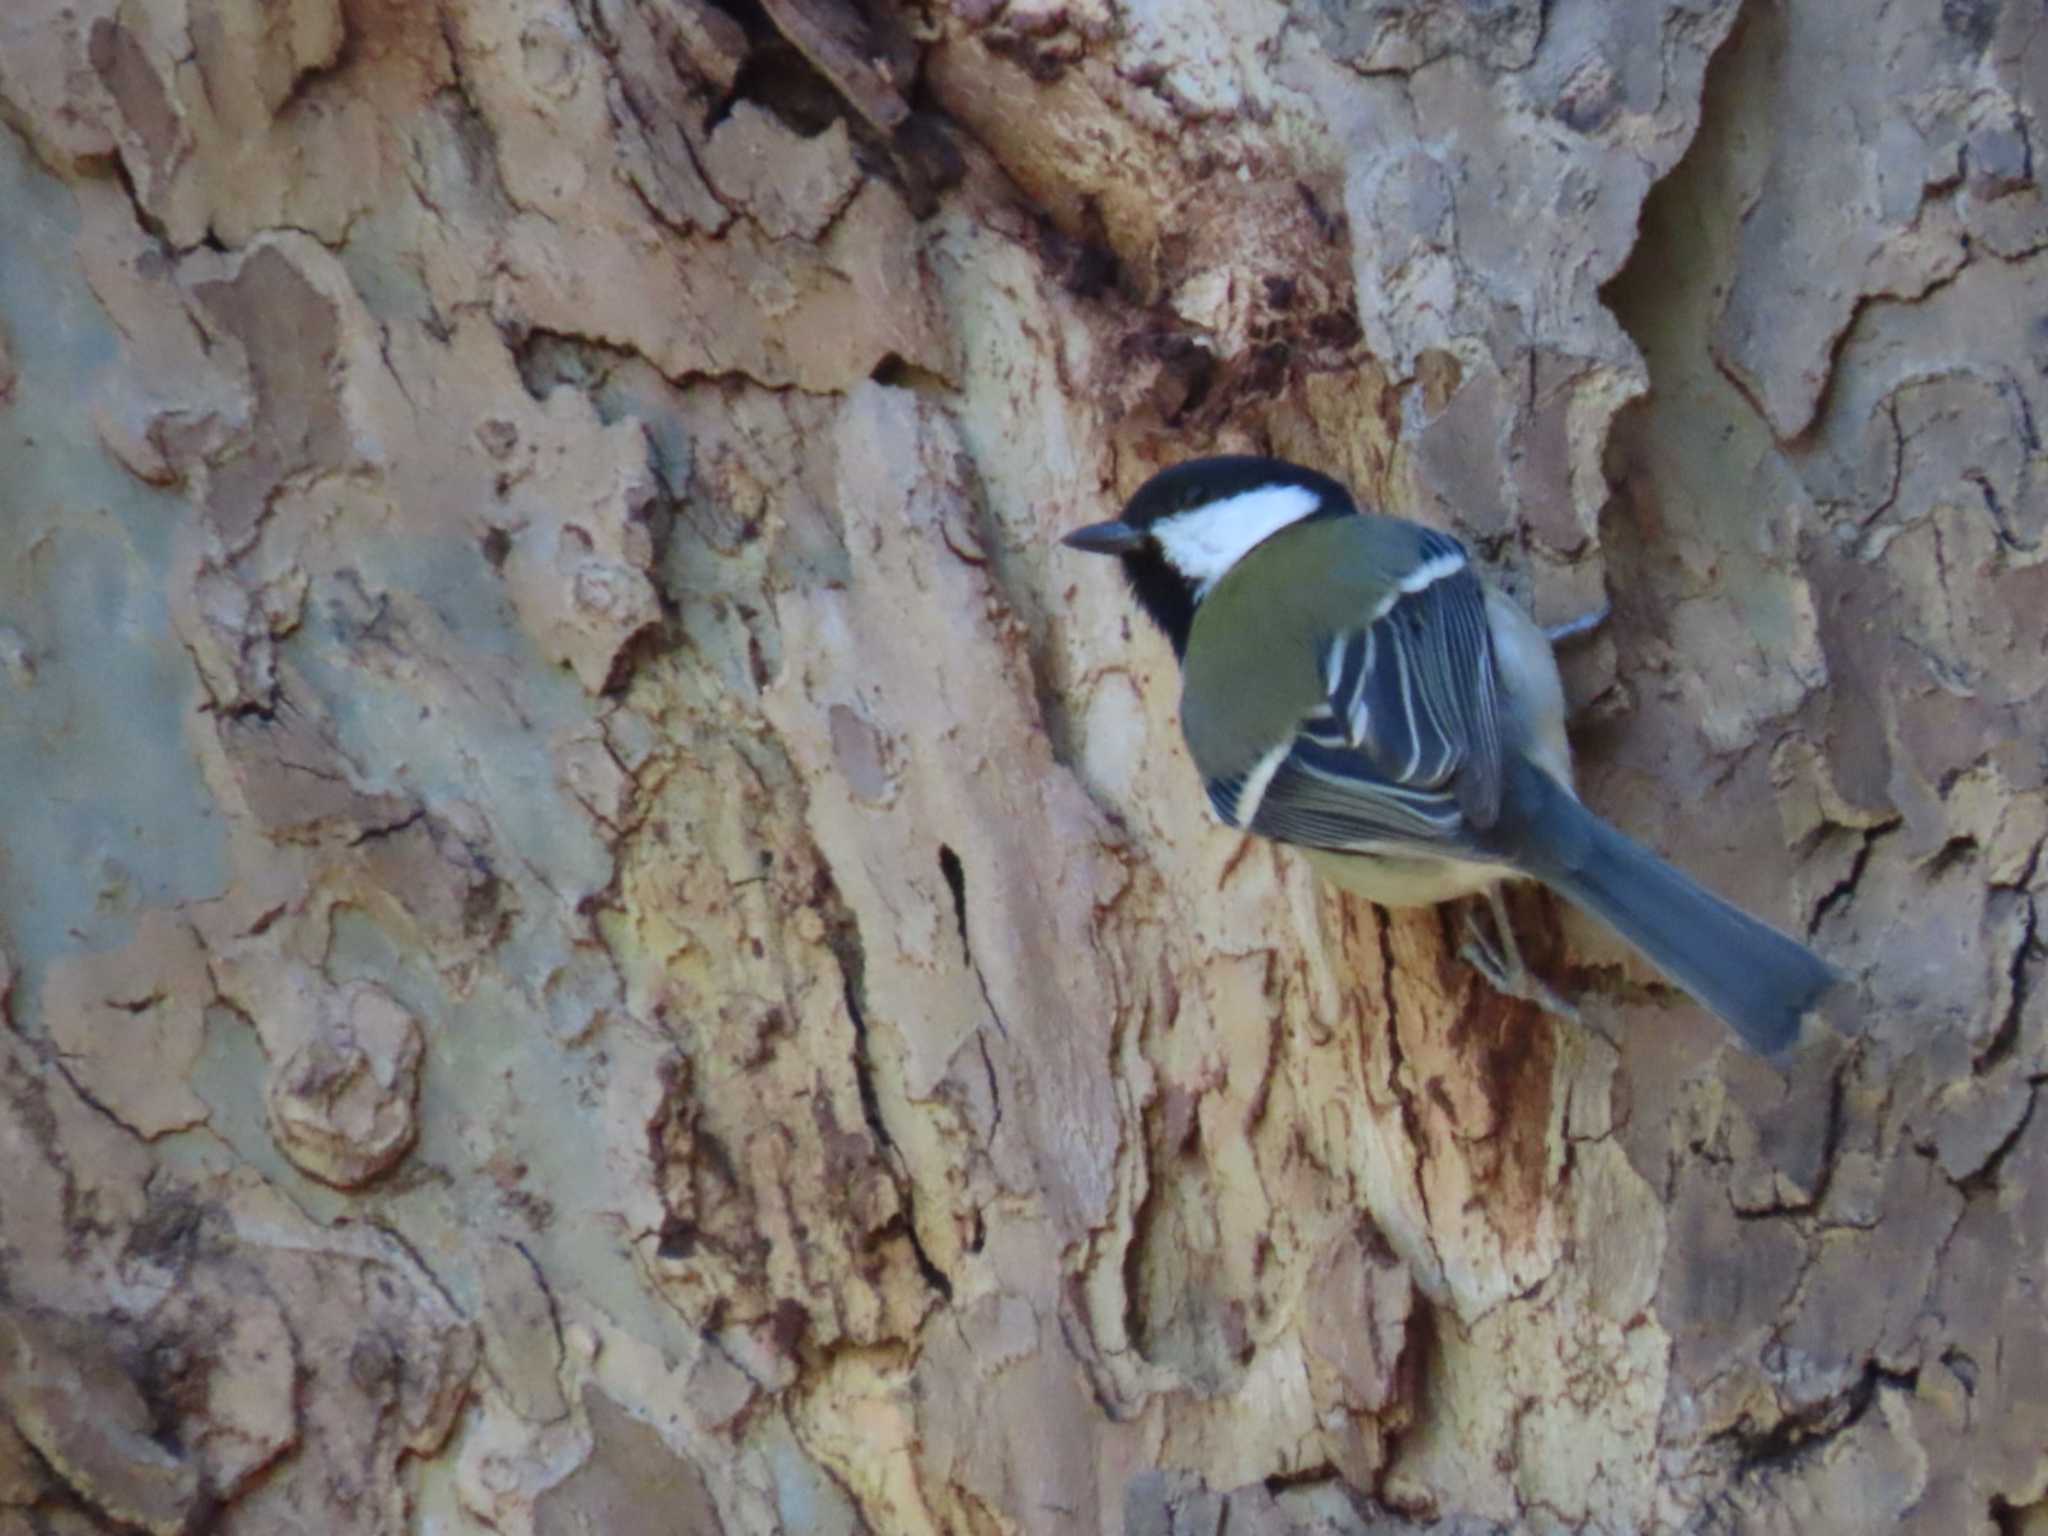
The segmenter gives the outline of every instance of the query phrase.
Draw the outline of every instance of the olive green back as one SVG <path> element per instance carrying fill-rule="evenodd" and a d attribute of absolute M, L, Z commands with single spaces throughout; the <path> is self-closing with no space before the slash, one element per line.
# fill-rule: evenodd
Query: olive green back
<path fill-rule="evenodd" d="M 1221 578 L 1197 608 L 1183 664 L 1182 724 L 1191 753 L 1205 779 L 1228 778 L 1247 772 L 1275 745 L 1291 739 L 1299 723 L 1325 701 L 1323 654 L 1332 636 L 1366 623 L 1397 582 L 1387 574 L 1411 572 L 1421 561 L 1424 530 L 1405 521 L 1367 514 L 1315 519 L 1286 528 L 1262 543 Z"/>

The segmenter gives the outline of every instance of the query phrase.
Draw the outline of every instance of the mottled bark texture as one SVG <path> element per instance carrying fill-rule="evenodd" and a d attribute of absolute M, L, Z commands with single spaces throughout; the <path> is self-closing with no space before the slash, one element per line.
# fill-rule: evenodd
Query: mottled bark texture
<path fill-rule="evenodd" d="M 2046 835 L 2048 226 L 2031 145 L 2048 92 L 2048 22 L 2022 0 L 1305 0 L 8 0 L 0 26 L 0 1531 L 821 1533 L 1706 1531 L 1987 1533 L 2048 1529 L 2048 1049 L 2035 914 Z M 1570 661 L 1588 798 L 1687 867 L 1818 945 L 1853 978 L 1842 1029 L 1776 1071 L 1540 892 L 1514 895 L 1526 949 L 1583 1003 L 1582 1029 L 1493 996 L 1457 960 L 1450 916 L 1390 916 L 1319 890 L 1296 857 L 1209 826 L 1176 733 L 1172 660 L 1105 567 L 1052 544 L 1175 456 L 1249 447 L 1305 459 L 1466 538 L 1550 621 L 1614 598 L 1612 622 Z"/>

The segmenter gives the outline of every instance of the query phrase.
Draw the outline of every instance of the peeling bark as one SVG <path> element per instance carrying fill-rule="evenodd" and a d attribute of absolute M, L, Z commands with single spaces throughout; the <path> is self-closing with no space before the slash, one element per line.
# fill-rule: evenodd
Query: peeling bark
<path fill-rule="evenodd" d="M 842 0 L 28 1 L 0 25 L 0 1150 L 0 1529 L 808 1532 L 2023 1531 L 2048 1523 L 2040 926 L 2045 837 L 2042 204 L 2032 147 L 2048 49 L 2025 6 L 1795 8 L 1722 0 L 1284 5 Z M 1853 978 L 1833 1035 L 1781 1069 L 1752 1060 L 1597 928 L 1532 889 L 1510 893 L 1524 951 L 1581 1002 L 1583 1029 L 1494 995 L 1459 963 L 1449 914 L 1387 914 L 1319 889 L 1294 855 L 1211 827 L 1179 746 L 1172 659 L 1106 571 L 1053 544 L 1173 458 L 1246 448 L 1300 458 L 1465 539 L 1549 622 L 1614 601 L 1611 622 L 1567 659 L 1588 801 L 1736 900 L 1809 938 Z"/>

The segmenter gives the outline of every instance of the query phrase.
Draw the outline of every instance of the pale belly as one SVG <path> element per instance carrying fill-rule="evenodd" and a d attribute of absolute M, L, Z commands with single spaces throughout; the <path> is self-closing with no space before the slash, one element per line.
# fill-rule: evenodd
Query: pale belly
<path fill-rule="evenodd" d="M 1434 905 L 1478 893 L 1502 879 L 1522 878 L 1508 866 L 1386 855 L 1342 853 L 1304 847 L 1300 850 L 1323 879 L 1385 907 L 1412 907 Z"/>

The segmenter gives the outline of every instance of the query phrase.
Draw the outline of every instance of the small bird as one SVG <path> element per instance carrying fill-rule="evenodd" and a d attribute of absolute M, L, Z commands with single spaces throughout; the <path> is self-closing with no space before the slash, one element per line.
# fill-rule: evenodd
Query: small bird
<path fill-rule="evenodd" d="M 1604 920 L 1757 1051 L 1773 1055 L 1797 1039 L 1802 1017 L 1838 979 L 1809 949 L 1726 903 L 1584 808 L 1573 790 L 1563 691 L 1547 633 L 1479 573 L 1456 538 L 1411 522 L 1362 511 L 1343 486 L 1324 474 L 1269 457 L 1236 456 L 1191 460 L 1153 475 L 1116 518 L 1065 535 L 1069 548 L 1118 556 L 1137 601 L 1166 634 L 1182 666 L 1182 731 L 1215 813 L 1225 825 L 1301 847 L 1323 876 L 1384 906 L 1421 906 L 1486 892 L 1507 959 L 1481 952 L 1502 989 L 1549 1003 L 1547 988 L 1530 989 L 1497 890 L 1504 878 L 1532 877 Z"/>

